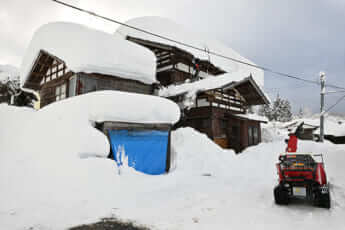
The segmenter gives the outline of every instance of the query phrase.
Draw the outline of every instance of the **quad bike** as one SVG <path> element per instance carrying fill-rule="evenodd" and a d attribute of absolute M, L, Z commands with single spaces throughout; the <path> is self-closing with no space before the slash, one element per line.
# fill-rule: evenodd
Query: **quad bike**
<path fill-rule="evenodd" d="M 330 207 L 330 194 L 326 176 L 322 154 L 315 155 L 295 153 L 285 153 L 279 156 L 279 163 L 276 164 L 279 177 L 279 184 L 274 189 L 274 193 L 275 203 L 281 205 L 286 205 L 294 198 L 301 198 L 310 201 L 317 206 L 329 209 Z M 321 162 L 316 162 L 314 157 L 321 157 Z"/>

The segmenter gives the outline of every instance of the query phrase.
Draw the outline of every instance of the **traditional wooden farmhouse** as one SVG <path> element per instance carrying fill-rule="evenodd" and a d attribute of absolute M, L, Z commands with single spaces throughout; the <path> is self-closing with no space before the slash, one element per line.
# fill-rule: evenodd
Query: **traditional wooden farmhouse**
<path fill-rule="evenodd" d="M 161 174 L 167 172 L 170 167 L 170 133 L 172 126 L 180 119 L 180 111 L 177 105 L 169 100 L 152 95 L 154 91 L 154 86 L 157 82 L 156 77 L 156 59 L 153 53 L 146 48 L 128 41 L 119 36 L 114 36 L 79 25 L 68 23 L 50 23 L 40 28 L 35 34 L 31 42 L 23 62 L 21 78 L 22 77 L 23 87 L 38 91 L 41 97 L 41 107 L 69 98 L 62 103 L 56 103 L 55 106 L 61 106 L 73 112 L 74 108 L 84 108 L 87 112 L 95 127 L 107 135 L 111 147 L 109 157 L 115 160 L 119 165 L 123 164 L 123 159 L 127 157 L 128 165 L 139 171 L 149 174 Z"/>
<path fill-rule="evenodd" d="M 261 142 L 261 131 L 260 122 L 268 122 L 264 118 L 251 114 L 247 114 L 247 110 L 249 106 L 269 103 L 269 100 L 261 89 L 255 82 L 251 76 L 242 79 L 242 73 L 226 74 L 221 76 L 211 77 L 190 83 L 185 83 L 164 88 L 159 91 L 159 95 L 170 99 L 178 103 L 183 112 L 183 116 L 177 126 L 187 126 L 192 127 L 206 134 L 217 143 L 224 148 L 231 148 L 239 152 L 248 146 L 255 145 Z"/>
<path fill-rule="evenodd" d="M 155 92 L 160 96 L 166 97 L 178 103 L 182 112 L 182 118 L 176 127 L 190 126 L 206 134 L 222 147 L 235 149 L 238 153 L 248 146 L 254 145 L 261 142 L 261 132 L 260 123 L 266 120 L 247 114 L 248 107 L 256 105 L 269 104 L 269 99 L 262 90 L 263 82 L 263 72 L 257 69 L 226 60 L 208 53 L 208 49 L 248 63 L 252 63 L 221 43 L 215 42 L 196 35 L 168 20 L 156 17 L 144 17 L 131 20 L 127 24 L 173 39 L 168 41 L 164 39 L 125 27 L 120 27 L 117 32 L 130 41 L 148 48 L 157 56 L 157 79 L 163 88 Z M 186 43 L 196 47 L 202 47 L 206 50 L 196 50 L 181 43 Z"/>
<path fill-rule="evenodd" d="M 155 74 L 155 56 L 147 49 L 127 41 L 121 37 L 112 36 L 102 32 L 93 30 L 83 26 L 69 23 L 51 23 L 40 28 L 36 33 L 32 40 L 23 64 L 21 76 L 24 89 L 25 87 L 39 92 L 41 101 L 41 108 L 53 102 L 78 95 L 94 91 L 105 90 L 115 90 L 145 94 L 153 94 L 153 86 L 156 81 Z"/>

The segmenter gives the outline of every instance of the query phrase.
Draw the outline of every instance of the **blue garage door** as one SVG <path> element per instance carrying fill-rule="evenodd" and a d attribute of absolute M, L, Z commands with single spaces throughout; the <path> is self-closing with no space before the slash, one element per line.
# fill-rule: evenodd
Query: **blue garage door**
<path fill-rule="evenodd" d="M 110 130 L 109 133 L 111 143 L 111 147 L 113 152 L 114 158 L 118 165 L 122 165 L 123 153 L 128 157 L 128 165 L 134 168 L 138 171 L 148 174 L 156 175 L 165 173 L 167 156 L 169 133 L 168 131 L 139 131 L 117 130 Z"/>

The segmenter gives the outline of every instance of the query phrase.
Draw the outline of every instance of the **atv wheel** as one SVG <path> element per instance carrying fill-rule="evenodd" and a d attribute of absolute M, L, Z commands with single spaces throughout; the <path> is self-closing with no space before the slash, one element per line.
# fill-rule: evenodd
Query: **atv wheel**
<path fill-rule="evenodd" d="M 329 192 L 322 194 L 319 190 L 317 193 L 316 191 L 314 203 L 316 206 L 329 209 L 331 205 L 330 196 Z"/>
<path fill-rule="evenodd" d="M 287 205 L 289 202 L 289 195 L 288 191 L 282 186 L 278 185 L 274 188 L 274 193 L 275 203 L 279 205 Z"/>

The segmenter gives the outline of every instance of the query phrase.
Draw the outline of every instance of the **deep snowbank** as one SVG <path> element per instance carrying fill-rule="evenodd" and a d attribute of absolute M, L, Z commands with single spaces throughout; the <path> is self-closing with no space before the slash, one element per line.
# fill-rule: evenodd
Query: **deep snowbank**
<path fill-rule="evenodd" d="M 343 220 L 345 216 L 345 170 L 341 163 L 345 161 L 345 145 L 334 145 L 328 142 L 323 144 L 311 142 L 300 142 L 299 149 L 303 152 L 324 153 L 328 176 L 332 186 L 332 207 L 330 211 L 306 205 L 294 204 L 284 207 L 276 206 L 273 201 L 272 189 L 276 182 L 275 164 L 279 154 L 284 150 L 285 144 L 280 139 L 249 148 L 242 154 L 236 155 L 231 151 L 221 149 L 205 136 L 190 128 L 180 129 L 172 133 L 172 142 L 173 150 L 176 154 L 176 167 L 171 174 L 156 176 L 149 176 L 137 173 L 129 168 L 123 168 L 120 176 L 116 164 L 111 160 L 104 158 L 109 147 L 103 134 L 92 128 L 88 120 L 77 121 L 80 114 L 53 112 L 63 110 L 63 105 L 56 105 L 60 110 L 47 107 L 46 111 L 37 112 L 33 110 L 0 105 L 0 229 L 64 229 L 71 226 L 95 221 L 102 217 L 110 217 L 114 215 L 120 218 L 133 220 L 157 229 L 278 229 L 343 229 Z M 80 156 L 80 150 L 94 153 L 85 158 Z"/>

